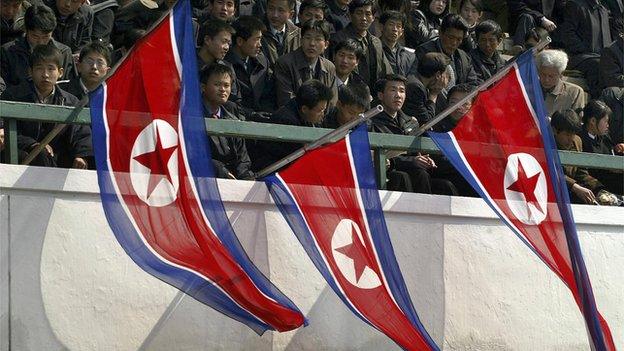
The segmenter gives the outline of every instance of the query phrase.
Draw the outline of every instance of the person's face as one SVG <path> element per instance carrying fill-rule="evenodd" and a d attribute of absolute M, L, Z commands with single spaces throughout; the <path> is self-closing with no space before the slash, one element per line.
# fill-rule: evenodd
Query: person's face
<path fill-rule="evenodd" d="M 63 73 L 63 69 L 58 67 L 54 62 L 44 61 L 35 63 L 31 69 L 31 73 L 33 82 L 38 91 L 42 93 L 47 93 L 51 92 L 54 86 Z"/>
<path fill-rule="evenodd" d="M 301 37 L 301 45 L 306 58 L 313 60 L 317 58 L 326 50 L 328 43 L 325 39 L 322 33 L 315 30 L 309 30 Z"/>
<path fill-rule="evenodd" d="M 212 106 L 220 106 L 226 103 L 229 97 L 231 90 L 231 86 L 232 82 L 230 74 L 224 73 L 222 74 L 211 74 L 208 78 L 206 82 L 201 84 L 204 100 L 206 101 Z"/>
<path fill-rule="evenodd" d="M 78 70 L 82 79 L 86 82 L 91 83 L 97 83 L 101 82 L 106 75 L 110 69 L 106 60 L 101 54 L 95 52 L 91 52 L 84 57 L 81 57 L 78 66 Z"/>
<path fill-rule="evenodd" d="M 205 37 L 205 44 L 208 52 L 214 57 L 218 60 L 223 59 L 227 53 L 231 44 L 231 33 L 227 31 L 220 31 L 213 39 L 208 36 Z"/>
<path fill-rule="evenodd" d="M 0 17 L 5 20 L 14 20 L 21 7 L 22 3 L 22 1 L 4 1 L 0 3 Z"/>
<path fill-rule="evenodd" d="M 327 101 L 320 101 L 313 107 L 309 109 L 306 105 L 301 107 L 301 113 L 303 118 L 308 122 L 313 124 L 317 124 L 323 121 L 328 103 Z"/>
<path fill-rule="evenodd" d="M 276 29 L 280 29 L 284 26 L 286 22 L 294 16 L 294 10 L 289 8 L 287 0 L 268 0 L 267 5 L 267 10 L 266 12 L 267 18 L 271 26 Z"/>
<path fill-rule="evenodd" d="M 220 19 L 224 21 L 230 21 L 234 17 L 235 13 L 235 2 L 232 0 L 214 0 L 213 4 L 212 2 L 211 12 L 210 12 L 213 17 Z"/>
<path fill-rule="evenodd" d="M 245 57 L 257 57 L 261 50 L 261 45 L 262 31 L 256 31 L 246 40 L 241 38 L 237 38 L 237 44 L 240 50 L 241 54 Z"/>
<path fill-rule="evenodd" d="M 47 45 L 50 41 L 52 37 L 52 32 L 41 32 L 43 31 L 36 29 L 32 29 L 34 30 L 27 30 L 26 33 L 26 38 L 31 48 L 31 49 L 38 45 Z"/>
<path fill-rule="evenodd" d="M 299 16 L 300 23 L 304 23 L 311 19 L 320 20 L 324 20 L 324 14 L 323 9 L 319 8 L 314 8 L 308 7 L 301 12 Z"/>
<path fill-rule="evenodd" d="M 78 10 L 82 5 L 85 1 L 86 0 L 56 0 L 56 6 L 58 11 L 61 16 L 68 16 L 72 15 L 78 11 Z"/>
<path fill-rule="evenodd" d="M 488 57 L 490 57 L 495 53 L 496 49 L 500 43 L 500 39 L 492 32 L 480 34 L 477 43 L 482 52 Z"/>
<path fill-rule="evenodd" d="M 355 53 L 344 49 L 341 49 L 336 52 L 334 59 L 334 62 L 336 69 L 338 75 L 342 76 L 349 75 L 357 66 L 359 61 Z"/>
<path fill-rule="evenodd" d="M 458 121 L 469 111 L 472 106 L 472 102 L 470 99 L 467 101 L 450 114 L 450 116 L 454 121 Z M 469 93 L 459 92 L 455 92 L 449 96 L 448 105 L 451 106 L 457 103 L 463 99 Z"/>
<path fill-rule="evenodd" d="M 606 115 L 601 118 L 601 119 L 597 121 L 596 127 L 597 129 L 598 135 L 607 135 L 609 132 L 609 117 L 610 116 Z"/>
<path fill-rule="evenodd" d="M 395 43 L 403 36 L 404 32 L 403 23 L 397 20 L 389 20 L 383 25 L 382 32 L 382 39 L 387 42 Z"/>
<path fill-rule="evenodd" d="M 560 81 L 562 76 L 558 69 L 554 67 L 542 67 L 538 69 L 538 73 L 542 87 L 547 90 L 554 88 Z"/>
<path fill-rule="evenodd" d="M 476 24 L 480 19 L 482 15 L 482 12 L 478 11 L 478 9 L 468 0 L 463 3 L 463 5 L 460 10 L 460 16 L 465 19 L 469 26 L 472 26 Z"/>
<path fill-rule="evenodd" d="M 437 15 L 441 15 L 444 11 L 446 8 L 448 1 L 446 0 L 432 0 L 429 5 L 429 10 L 432 14 Z"/>
<path fill-rule="evenodd" d="M 344 104 L 338 100 L 336 107 L 337 107 L 338 114 L 337 118 L 340 125 L 343 125 L 355 119 L 366 110 L 364 108 L 357 105 L 350 105 Z"/>
<path fill-rule="evenodd" d="M 400 81 L 388 81 L 382 93 L 378 93 L 378 97 L 382 104 L 385 110 L 392 114 L 400 110 L 404 103 L 406 94 L 405 89 L 405 84 Z"/>
<path fill-rule="evenodd" d="M 457 29 L 453 28 L 449 28 L 440 34 L 440 43 L 443 50 L 445 54 L 450 55 L 454 54 L 461 44 L 464 38 L 465 34 L 462 30 Z"/>
<path fill-rule="evenodd" d="M 568 149 L 572 147 L 573 146 L 573 142 L 575 135 L 575 133 L 568 131 L 560 131 L 554 130 L 554 134 L 557 144 L 559 148 Z"/>
<path fill-rule="evenodd" d="M 374 18 L 373 13 L 372 6 L 363 6 L 354 10 L 354 12 L 350 14 L 351 23 L 352 23 L 354 27 L 358 32 L 362 32 L 367 31 L 372 23 Z"/>

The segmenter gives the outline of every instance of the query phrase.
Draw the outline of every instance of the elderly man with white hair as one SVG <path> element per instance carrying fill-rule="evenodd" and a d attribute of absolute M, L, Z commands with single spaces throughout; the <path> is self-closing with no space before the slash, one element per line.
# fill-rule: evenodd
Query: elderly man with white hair
<path fill-rule="evenodd" d="M 563 73 L 568 63 L 568 57 L 565 52 L 558 50 L 544 50 L 536 55 L 536 63 L 544 97 L 548 116 L 550 116 L 556 111 L 562 111 L 566 109 L 572 109 L 579 112 L 584 107 L 586 102 L 585 93 L 581 87 L 563 80 Z"/>

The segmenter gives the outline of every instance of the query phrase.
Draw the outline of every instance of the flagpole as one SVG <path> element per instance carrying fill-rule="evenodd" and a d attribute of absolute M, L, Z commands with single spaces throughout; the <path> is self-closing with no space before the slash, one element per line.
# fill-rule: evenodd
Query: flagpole
<path fill-rule="evenodd" d="M 337 139 L 341 138 L 348 133 L 348 131 L 357 125 L 366 121 L 380 113 L 384 110 L 382 105 L 377 105 L 377 106 L 361 114 L 355 119 L 324 135 L 315 141 L 305 145 L 283 158 L 259 171 L 256 175 L 256 179 L 262 178 L 274 172 L 304 155 L 308 151 L 315 149 L 327 143 L 332 142 Z"/>
<path fill-rule="evenodd" d="M 513 66 L 509 64 L 507 66 L 488 79 L 459 101 L 450 106 L 445 109 L 431 120 L 420 127 L 412 136 L 417 137 L 423 134 L 435 125 L 447 117 L 457 109 L 467 102 L 474 98 L 478 93 L 487 89 L 491 85 L 506 75 Z M 548 45 L 551 41 L 550 37 L 547 37 L 531 48 L 533 54 Z"/>

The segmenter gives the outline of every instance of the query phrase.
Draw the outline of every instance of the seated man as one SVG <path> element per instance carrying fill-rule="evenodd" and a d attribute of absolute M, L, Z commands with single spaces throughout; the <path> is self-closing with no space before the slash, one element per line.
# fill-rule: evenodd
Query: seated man
<path fill-rule="evenodd" d="M 384 108 L 384 111 L 372 118 L 370 131 L 374 132 L 404 135 L 409 135 L 418 130 L 419 125 L 416 119 L 405 114 L 401 109 L 405 100 L 406 92 L 406 79 L 402 76 L 391 74 L 378 81 L 375 89 L 377 98 Z M 431 157 L 418 153 L 391 157 L 388 171 L 406 172 L 409 176 L 411 188 L 399 189 L 390 184 L 390 188 L 394 190 L 423 193 L 457 194 L 453 184 L 443 179 L 434 179 L 430 172 L 433 173 L 437 165 Z"/>
<path fill-rule="evenodd" d="M 321 82 L 315 79 L 304 82 L 298 90 L 296 97 L 292 99 L 286 104 L 279 109 L 271 116 L 270 123 L 299 126 L 316 127 L 321 127 L 330 101 L 333 99 L 333 91 Z M 253 169 L 257 171 L 276 162 L 291 153 L 302 147 L 302 144 L 294 143 L 285 143 L 270 141 L 259 141 L 252 150 Z"/>
<path fill-rule="evenodd" d="M 336 44 L 347 39 L 353 39 L 357 41 L 363 49 L 364 55 L 359 61 L 358 66 L 358 73 L 368 85 L 371 89 L 377 80 L 392 72 L 390 64 L 384 54 L 381 40 L 372 34 L 369 30 L 373 22 L 376 2 L 373 0 L 354 0 L 349 3 L 349 14 L 351 22 L 347 27 L 333 34 L 331 38 L 331 53 L 335 52 L 335 48 Z"/>
<path fill-rule="evenodd" d="M 403 36 L 406 22 L 405 15 L 397 11 L 387 11 L 382 14 L 380 18 L 381 28 L 381 38 L 384 54 L 390 64 L 394 73 L 400 75 L 407 77 L 411 72 L 416 60 L 413 50 L 408 50 L 399 43 Z"/>
<path fill-rule="evenodd" d="M 84 0 L 44 0 L 43 3 L 52 9 L 56 15 L 57 25 L 53 34 L 54 39 L 70 47 L 73 53 L 78 53 L 82 47 L 91 42 L 91 37 L 93 22 L 93 12 L 89 4 Z"/>
<path fill-rule="evenodd" d="M 332 129 L 337 128 L 355 119 L 361 114 L 369 109 L 370 109 L 370 91 L 367 85 L 362 82 L 342 86 L 338 88 L 338 100 L 335 107 L 330 110 L 324 120 L 323 127 Z"/>
<path fill-rule="evenodd" d="M 219 20 L 211 20 L 204 24 L 199 31 L 199 39 L 201 44 L 197 52 L 198 67 L 200 72 L 206 67 L 216 62 L 223 64 L 223 60 L 229 50 L 232 43 L 232 35 L 234 31 L 233 27 L 226 22 Z"/>
<path fill-rule="evenodd" d="M 256 111 L 273 112 L 276 107 L 273 77 L 273 73 L 268 61 L 261 50 L 261 44 L 262 32 L 266 29 L 262 21 L 252 16 L 241 16 L 232 24 L 235 31 L 233 35 L 233 45 L 225 57 L 225 61 L 232 65 L 236 76 L 238 80 L 233 84 L 237 85 L 238 96 L 232 100 L 239 101 L 241 106 L 246 109 L 252 111 Z"/>
<path fill-rule="evenodd" d="M 579 86 L 563 80 L 563 73 L 568 63 L 568 57 L 565 52 L 558 50 L 544 50 L 536 56 L 536 64 L 541 84 L 545 99 L 545 106 L 549 117 L 556 111 L 562 111 L 566 109 L 571 109 L 578 112 L 585 106 L 585 93 Z"/>
<path fill-rule="evenodd" d="M 440 36 L 425 43 L 416 48 L 416 55 L 419 66 L 425 53 L 434 52 L 445 53 L 450 59 L 451 73 L 449 82 L 446 89 L 450 89 L 453 85 L 467 83 L 476 87 L 482 82 L 478 77 L 474 68 L 470 57 L 466 52 L 459 48 L 468 31 L 468 27 L 466 23 L 459 15 L 453 14 L 448 14 L 443 20 L 440 29 Z"/>
<path fill-rule="evenodd" d="M 364 54 L 363 50 L 357 41 L 353 39 L 348 39 L 336 44 L 334 51 L 333 62 L 336 68 L 337 84 L 339 86 L 355 83 L 365 83 L 361 76 L 356 71 L 360 60 Z"/>
<path fill-rule="evenodd" d="M 253 173 L 250 169 L 251 163 L 244 139 L 235 137 L 209 136 L 211 147 L 211 154 L 215 172 L 215 176 L 220 178 L 241 179 L 253 178 Z M 238 120 L 236 116 L 224 108 L 224 104 L 228 101 L 233 81 L 233 75 L 229 67 L 218 63 L 214 63 L 202 71 L 200 80 L 205 114 L 207 118 L 229 119 Z"/>
<path fill-rule="evenodd" d="M 230 22 L 234 21 L 236 13 L 236 7 L 239 1 L 231 0 L 209 0 L 210 5 L 207 8 L 207 12 L 199 18 L 199 22 L 202 24 L 215 19 L 223 21 L 230 23 Z"/>
<path fill-rule="evenodd" d="M 583 148 L 583 152 L 612 155 L 617 154 L 621 156 L 624 155 L 624 143 L 615 144 L 609 137 L 609 120 L 612 113 L 611 109 L 603 102 L 599 100 L 591 100 L 585 107 L 583 111 L 583 129 L 580 134 Z M 624 174 L 606 170 L 592 169 L 588 172 L 597 179 L 601 181 L 610 192 L 620 195 L 624 195 Z"/>
<path fill-rule="evenodd" d="M 301 30 L 301 47 L 294 51 L 279 58 L 276 63 L 275 68 L 276 94 L 278 106 L 282 106 L 295 96 L 295 93 L 302 84 L 308 80 L 315 79 L 320 81 L 327 86 L 331 88 L 335 97 L 337 93 L 336 71 L 333 63 L 322 56 L 329 43 L 329 31 L 328 22 L 322 21 L 310 20 L 302 25 Z"/>
<path fill-rule="evenodd" d="M 276 61 L 285 54 L 292 52 L 299 48 L 301 35 L 300 29 L 291 22 L 295 15 L 296 0 L 267 0 L 267 10 L 265 16 L 265 23 L 267 27 L 263 34 L 262 43 L 262 49 L 265 56 L 269 61 L 271 68 L 274 68 Z"/>
<path fill-rule="evenodd" d="M 403 111 L 407 114 L 415 117 L 423 125 L 435 117 L 436 113 L 436 107 L 439 103 L 438 98 L 442 98 L 444 88 L 448 85 L 449 75 L 450 60 L 445 54 L 438 52 L 432 52 L 426 54 L 422 57 L 417 69 L 417 73 L 409 79 L 407 86 L 407 96 Z"/>
<path fill-rule="evenodd" d="M 609 133 L 612 141 L 616 144 L 624 143 L 624 88 L 612 87 L 603 90 L 599 99 L 604 102 L 609 106 L 613 113 L 610 119 Z"/>
<path fill-rule="evenodd" d="M 110 70 L 111 60 L 111 54 L 107 47 L 98 42 L 92 42 L 81 49 L 78 65 L 79 77 L 75 77 L 67 82 L 58 84 L 61 88 L 75 96 L 80 100 L 84 98 L 88 98 L 88 93 L 96 89 L 102 82 Z"/>
<path fill-rule="evenodd" d="M 30 69 L 32 77 L 32 83 L 11 87 L 5 91 L 1 98 L 4 100 L 65 106 L 75 106 L 78 102 L 76 97 L 56 86 L 57 80 L 63 75 L 62 56 L 59 50 L 54 45 L 40 45 L 35 47 L 30 58 Z M 91 131 L 89 126 L 72 124 L 64 128 L 62 132 L 33 160 L 32 165 L 86 169 L 93 162 L 89 160 L 92 156 Z M 55 123 L 17 121 L 17 133 L 18 149 L 27 153 L 34 149 L 49 132 L 55 127 Z"/>
<path fill-rule="evenodd" d="M 582 142 L 577 134 L 581 132 L 581 122 L 577 113 L 570 109 L 560 111 L 555 111 L 551 118 L 551 125 L 558 149 L 562 150 L 582 152 Z M 604 189 L 604 185 L 595 178 L 590 175 L 587 170 L 576 166 L 563 166 L 571 201 L 575 203 L 597 204 L 596 198 L 600 191 Z"/>
<path fill-rule="evenodd" d="M 29 80 L 30 76 L 29 71 L 29 58 L 35 46 L 50 44 L 58 49 L 61 54 L 61 64 L 63 74 L 59 79 L 67 80 L 77 76 L 71 49 L 65 45 L 56 41 L 52 37 L 52 33 L 57 25 L 56 18 L 51 9 L 43 5 L 34 5 L 27 9 L 24 18 L 25 35 L 17 39 L 2 46 L 0 56 L 1 66 L 0 73 L 7 86 L 26 84 Z"/>
<path fill-rule="evenodd" d="M 477 47 L 469 52 L 476 72 L 480 80 L 484 81 L 490 78 L 497 72 L 502 69 L 505 64 L 505 60 L 498 54 L 497 48 L 503 39 L 503 33 L 501 27 L 495 22 L 491 20 L 487 20 L 478 24 L 475 29 L 475 34 Z"/>
<path fill-rule="evenodd" d="M 18 38 L 24 33 L 23 26 L 23 18 L 26 7 L 31 5 L 23 0 L 5 0 L 0 3 L 0 44 L 2 45 Z"/>
<path fill-rule="evenodd" d="M 310 20 L 314 19 L 318 21 L 327 21 L 328 12 L 328 8 L 323 0 L 302 0 L 299 7 L 298 22 L 300 25 Z M 333 32 L 333 26 L 328 22 L 330 26 L 330 31 Z"/>

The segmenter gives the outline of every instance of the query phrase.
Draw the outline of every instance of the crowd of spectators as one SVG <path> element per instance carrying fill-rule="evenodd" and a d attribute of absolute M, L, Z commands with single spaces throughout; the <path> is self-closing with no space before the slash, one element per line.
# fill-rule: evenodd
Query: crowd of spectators
<path fill-rule="evenodd" d="M 461 0 L 452 4 L 449 0 L 191 0 L 197 47 L 197 60 L 206 117 L 304 126 L 335 128 L 348 122 L 374 104 L 383 104 L 384 112 L 371 119 L 369 126 L 373 132 L 410 135 L 448 106 L 460 100 L 501 70 L 513 57 L 535 46 L 545 35 L 553 38 L 550 47 L 535 53 L 544 99 L 557 143 L 560 149 L 619 155 L 624 154 L 623 123 L 624 91 L 623 0 Z M 173 6 L 176 0 L 2 0 L 1 5 L 1 91 L 3 100 L 71 106 L 82 103 L 137 41 Z M 390 158 L 387 167 L 389 189 L 415 192 L 473 196 L 474 192 L 443 156 L 404 152 Z M 213 163 L 219 177 L 249 179 L 262 168 L 278 160 L 302 145 L 211 136 Z M 94 168 L 90 131 L 88 126 L 70 126 L 61 132 L 31 164 L 63 167 Z M 564 167 L 573 201 L 594 204 L 605 191 L 622 195 L 623 174 L 619 173 Z M 18 145 L 20 158 L 36 148 L 54 124 L 21 121 L 18 125 Z M 469 101 L 433 129 L 445 132 L 453 128 L 470 107 Z M 506 37 L 512 43 L 506 50 L 502 44 Z M 4 139 L 0 133 L 0 149 Z"/>

